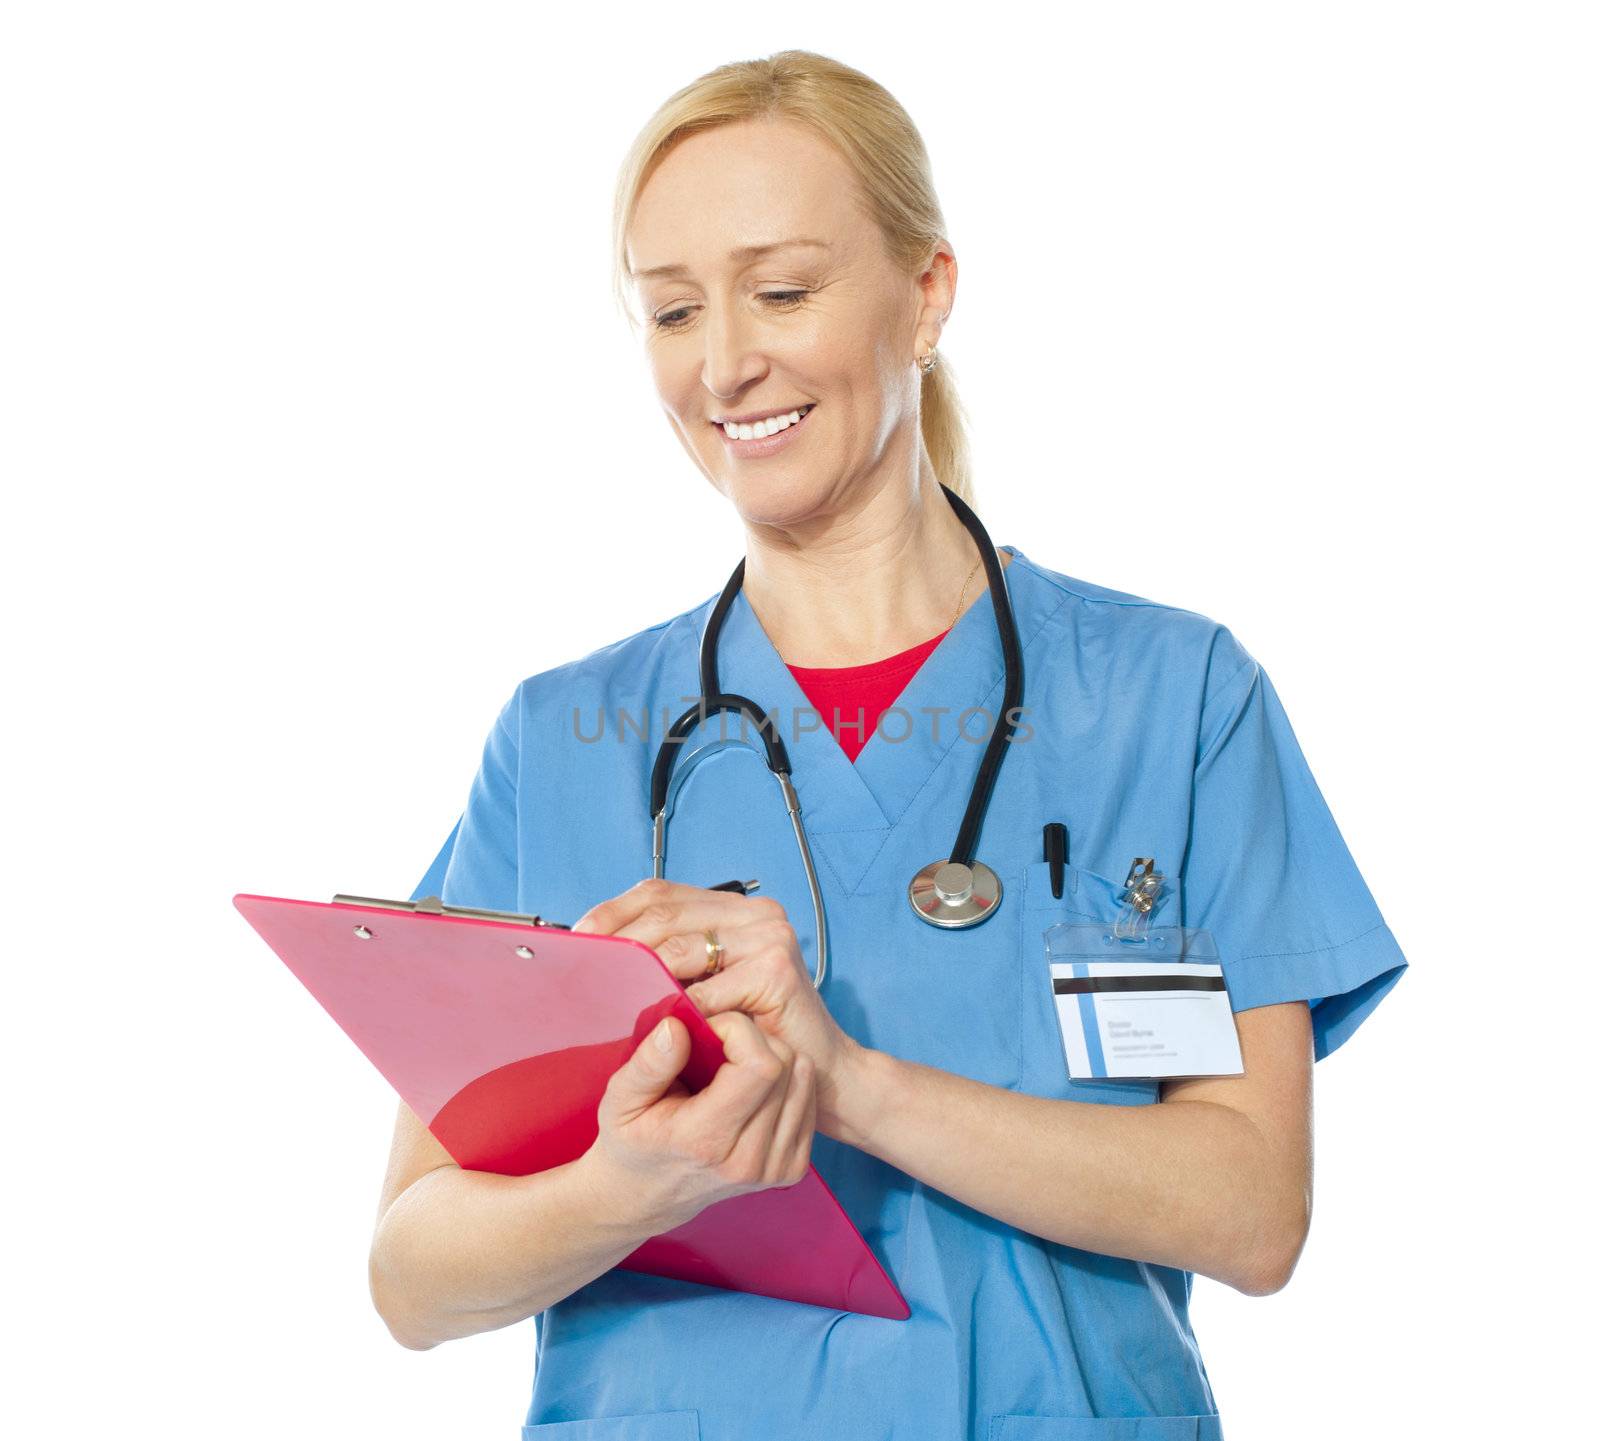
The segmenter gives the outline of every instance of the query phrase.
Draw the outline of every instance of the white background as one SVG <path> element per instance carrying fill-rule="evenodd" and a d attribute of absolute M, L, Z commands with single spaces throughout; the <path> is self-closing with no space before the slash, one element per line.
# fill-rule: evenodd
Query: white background
<path fill-rule="evenodd" d="M 681 453 L 608 291 L 610 186 L 626 144 L 662 98 L 716 63 L 805 46 L 865 69 L 903 101 L 927 139 L 961 271 L 943 344 L 973 421 L 979 504 L 994 537 L 1067 574 L 1208 614 L 1228 625 L 1270 672 L 1346 839 L 1413 967 L 1373 1019 L 1317 1072 L 1316 1217 L 1291 1285 L 1257 1300 L 1197 1279 L 1193 1318 L 1231 1441 L 1568 1433 L 1589 1414 L 1588 1253 L 1573 1158 L 1592 1149 L 1591 947 L 1566 922 L 1588 916 L 1593 731 L 1576 714 L 1592 672 L 1597 296 L 1593 10 L 1548 4 L 1126 5 L 1045 10 L 812 3 L 765 24 L 749 8 L 279 3 L 11 4 L 0 23 L 0 322 L 7 674 L 6 1094 L 9 1100 L 5 1431 L 18 1435 L 514 1437 L 529 1396 L 533 1322 L 415 1354 L 393 1343 L 367 1298 L 366 1255 L 394 1112 L 394 1095 L 232 908 L 232 893 L 410 895 L 460 810 L 495 713 L 519 680 L 700 603 L 741 553 L 735 518 Z"/>

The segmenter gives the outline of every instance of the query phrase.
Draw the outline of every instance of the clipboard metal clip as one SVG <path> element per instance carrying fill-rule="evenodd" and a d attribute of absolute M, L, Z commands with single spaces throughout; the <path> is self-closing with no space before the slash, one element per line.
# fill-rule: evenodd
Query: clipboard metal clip
<path fill-rule="evenodd" d="M 411 900 L 400 900 L 337 894 L 332 899 L 334 904 L 358 905 L 427 914 L 458 916 L 504 922 L 527 924 L 547 928 L 570 930 L 570 925 L 542 918 L 536 914 L 515 913 L 490 909 L 445 905 L 438 896 L 429 896 Z"/>

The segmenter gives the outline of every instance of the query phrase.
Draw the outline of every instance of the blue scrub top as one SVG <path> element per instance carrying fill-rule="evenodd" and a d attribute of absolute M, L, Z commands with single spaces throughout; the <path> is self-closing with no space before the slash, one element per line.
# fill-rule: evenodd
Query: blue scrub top
<path fill-rule="evenodd" d="M 997 915 L 976 928 L 939 932 L 913 915 L 905 894 L 911 875 L 952 846 L 1003 688 L 1003 660 L 987 589 L 931 653 L 853 764 L 815 713 L 740 593 L 726 618 L 719 654 L 720 684 L 772 711 L 787 745 L 826 904 L 831 952 L 821 994 L 841 1027 L 865 1045 L 1003 1088 L 1090 1104 L 1157 1104 L 1158 1081 L 1077 1083 L 1067 1075 L 1042 935 L 1055 921 L 1114 920 L 1134 856 L 1181 880 L 1184 922 L 1213 932 L 1235 1009 L 1307 1000 L 1319 1060 L 1344 1043 L 1396 982 L 1407 963 L 1344 844 L 1267 674 L 1226 628 L 1198 614 L 1083 582 L 1037 565 L 1012 546 L 1006 581 L 1023 647 L 1026 715 L 1000 771 L 976 851 L 1005 886 Z M 1219 1441 L 1223 1430 L 1187 1312 L 1193 1273 L 1058 1245 L 995 1219 L 862 1152 L 818 1133 L 811 1159 L 908 1300 L 909 1321 L 882 1319 L 613 1269 L 536 1316 L 536 1372 L 523 1437 L 538 1441 L 734 1441 L 801 1431 L 843 1441 Z M 463 813 L 412 897 L 572 919 L 650 873 L 649 775 L 662 734 L 698 693 L 698 645 L 714 596 L 690 611 L 518 685 L 491 728 Z M 701 886 L 752 875 L 785 905 L 809 965 L 815 962 L 813 913 L 779 789 L 735 717 L 711 717 L 679 755 L 665 874 Z M 1060 900 L 1052 898 L 1040 834 L 1050 820 L 1068 826 L 1071 858 Z"/>

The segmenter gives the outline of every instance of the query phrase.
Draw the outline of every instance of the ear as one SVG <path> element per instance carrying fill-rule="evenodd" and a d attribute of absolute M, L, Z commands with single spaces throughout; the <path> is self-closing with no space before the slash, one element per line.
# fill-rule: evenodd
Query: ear
<path fill-rule="evenodd" d="M 945 323 L 953 306 L 957 280 L 957 263 L 953 251 L 946 242 L 941 241 L 930 258 L 928 265 L 917 278 L 920 300 L 915 337 L 914 353 L 917 357 L 937 346 Z"/>

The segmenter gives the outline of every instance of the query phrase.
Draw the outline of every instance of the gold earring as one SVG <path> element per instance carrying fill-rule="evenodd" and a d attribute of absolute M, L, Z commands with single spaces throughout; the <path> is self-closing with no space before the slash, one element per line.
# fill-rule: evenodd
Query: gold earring
<path fill-rule="evenodd" d="M 923 374 L 928 374 L 935 368 L 938 362 L 937 348 L 931 347 L 920 359 L 920 366 Z"/>

